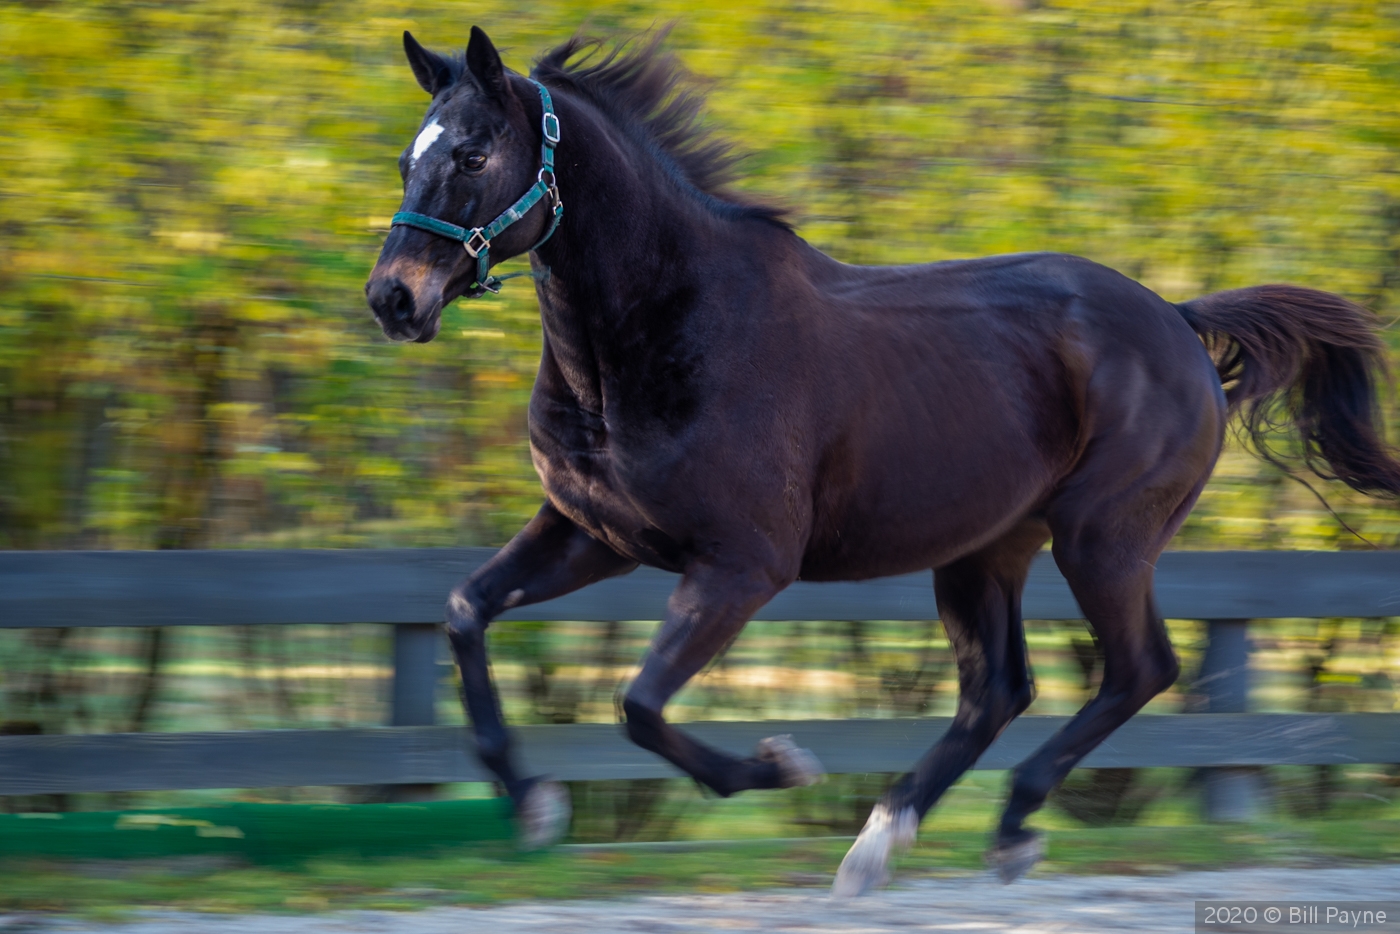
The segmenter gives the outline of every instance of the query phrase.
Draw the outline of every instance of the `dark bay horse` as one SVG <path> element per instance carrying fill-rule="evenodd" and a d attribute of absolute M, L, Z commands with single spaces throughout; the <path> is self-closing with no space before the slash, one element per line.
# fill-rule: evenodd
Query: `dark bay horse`
<path fill-rule="evenodd" d="M 1009 882 L 1036 861 L 1040 841 L 1023 823 L 1082 758 L 1178 676 L 1178 665 L 1153 596 L 1153 565 L 1210 477 L 1230 414 L 1241 409 L 1255 438 L 1281 419 L 1297 429 L 1308 467 L 1372 494 L 1400 494 L 1400 466 L 1382 441 L 1373 381 L 1384 359 L 1371 314 L 1337 295 L 1279 284 L 1234 290 L 1175 305 L 1115 271 L 1074 256 L 1040 253 L 894 267 L 845 266 L 806 244 L 773 207 L 739 198 L 723 188 L 733 160 L 697 124 L 700 101 L 656 40 L 609 54 L 575 38 L 542 56 L 529 79 L 506 69 L 487 36 L 475 27 L 464 57 L 439 57 L 404 34 L 409 65 L 433 102 L 402 161 L 404 204 L 365 289 L 377 320 L 391 340 L 427 342 L 436 335 L 445 303 L 498 288 L 490 264 L 531 250 L 543 330 L 543 352 L 528 414 L 533 457 L 547 498 L 539 513 L 495 558 L 451 593 L 445 617 L 480 755 L 514 800 L 527 839 L 549 841 L 568 819 L 558 786 L 519 774 L 489 676 L 484 633 L 503 609 L 544 601 L 645 564 L 681 574 L 652 647 L 623 702 L 628 735 L 720 794 L 813 782 L 820 766 L 784 736 L 740 759 L 695 741 L 662 718 L 667 701 L 741 630 L 753 612 L 794 580 L 853 580 L 931 568 L 940 615 L 957 657 L 961 695 L 953 726 L 876 807 L 836 877 L 835 892 L 854 895 L 881 881 L 891 847 L 910 843 L 921 818 L 1034 696 L 1019 603 L 1030 562 L 1047 540 L 1106 656 L 1101 690 L 1063 729 L 1017 768 L 989 858 Z"/>

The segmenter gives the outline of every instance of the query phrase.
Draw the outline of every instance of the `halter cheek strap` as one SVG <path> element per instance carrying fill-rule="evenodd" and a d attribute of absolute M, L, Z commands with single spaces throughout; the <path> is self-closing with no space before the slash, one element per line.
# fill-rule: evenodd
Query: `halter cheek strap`
<path fill-rule="evenodd" d="M 548 90 L 536 80 L 529 79 L 538 90 L 543 107 L 542 127 L 541 164 L 536 181 L 526 193 L 486 226 L 469 229 L 416 212 L 398 212 L 392 217 L 391 224 L 415 227 L 462 243 L 467 253 L 478 261 L 474 286 L 493 293 L 499 292 L 504 279 L 534 275 L 534 273 L 513 273 L 499 277 L 491 276 L 489 253 L 491 242 L 508 227 L 522 218 L 548 194 L 552 205 L 552 215 L 544 235 L 529 250 L 535 251 L 552 236 L 562 217 L 563 207 L 554 171 L 554 150 L 560 140 L 560 125 Z"/>

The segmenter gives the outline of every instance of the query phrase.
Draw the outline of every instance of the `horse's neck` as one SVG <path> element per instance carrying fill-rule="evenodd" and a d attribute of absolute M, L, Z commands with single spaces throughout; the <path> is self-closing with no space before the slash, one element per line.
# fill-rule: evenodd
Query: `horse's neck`
<path fill-rule="evenodd" d="M 565 138 L 558 151 L 558 179 L 566 207 L 564 217 L 552 239 L 539 250 L 539 259 L 550 267 L 550 277 L 538 287 L 547 348 L 580 404 L 596 412 L 602 408 L 603 385 L 611 375 L 656 347 L 660 333 L 675 338 L 678 296 L 694 296 L 704 285 L 693 256 L 699 245 L 712 243 L 716 220 L 666 178 L 662 168 L 590 108 L 576 105 L 560 112 Z"/>

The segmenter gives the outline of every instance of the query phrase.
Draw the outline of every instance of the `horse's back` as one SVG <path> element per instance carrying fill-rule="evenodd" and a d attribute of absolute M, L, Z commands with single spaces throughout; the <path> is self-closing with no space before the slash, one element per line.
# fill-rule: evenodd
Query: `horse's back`
<path fill-rule="evenodd" d="M 1060 368 L 1059 378 L 1090 380 L 1098 368 L 1131 362 L 1151 370 L 1149 381 L 1180 390 L 1183 382 L 1196 384 L 1209 394 L 1220 394 L 1214 368 L 1199 339 L 1176 307 L 1137 281 L 1094 261 L 1064 253 L 1034 252 L 903 266 L 863 267 L 832 263 L 813 278 L 813 287 L 822 295 L 826 325 L 881 345 L 893 341 L 939 346 L 943 355 L 974 359 L 1012 379 L 1038 365 Z"/>
<path fill-rule="evenodd" d="M 853 266 L 830 261 L 813 269 L 812 286 L 839 310 L 923 316 L 932 324 L 959 315 L 974 315 L 985 319 L 1006 315 L 1025 327 L 1053 323 L 1060 315 L 1071 316 L 1087 312 L 1096 326 L 1114 329 L 1141 327 L 1149 322 L 1165 323 L 1185 339 L 1193 334 L 1172 305 L 1145 286 L 1104 265 L 1079 256 L 1053 252 L 1030 252 L 898 266 Z"/>

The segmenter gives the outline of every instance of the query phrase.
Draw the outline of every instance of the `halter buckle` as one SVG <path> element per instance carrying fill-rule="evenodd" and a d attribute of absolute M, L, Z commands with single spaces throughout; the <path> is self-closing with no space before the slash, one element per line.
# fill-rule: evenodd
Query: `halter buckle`
<path fill-rule="evenodd" d="M 542 131 L 545 144 L 552 148 L 560 142 L 560 125 L 557 115 L 547 110 L 542 114 Z"/>
<path fill-rule="evenodd" d="M 490 240 L 484 236 L 483 228 L 473 228 L 468 239 L 462 243 L 467 253 L 474 258 L 478 257 L 481 251 L 489 248 Z"/>

